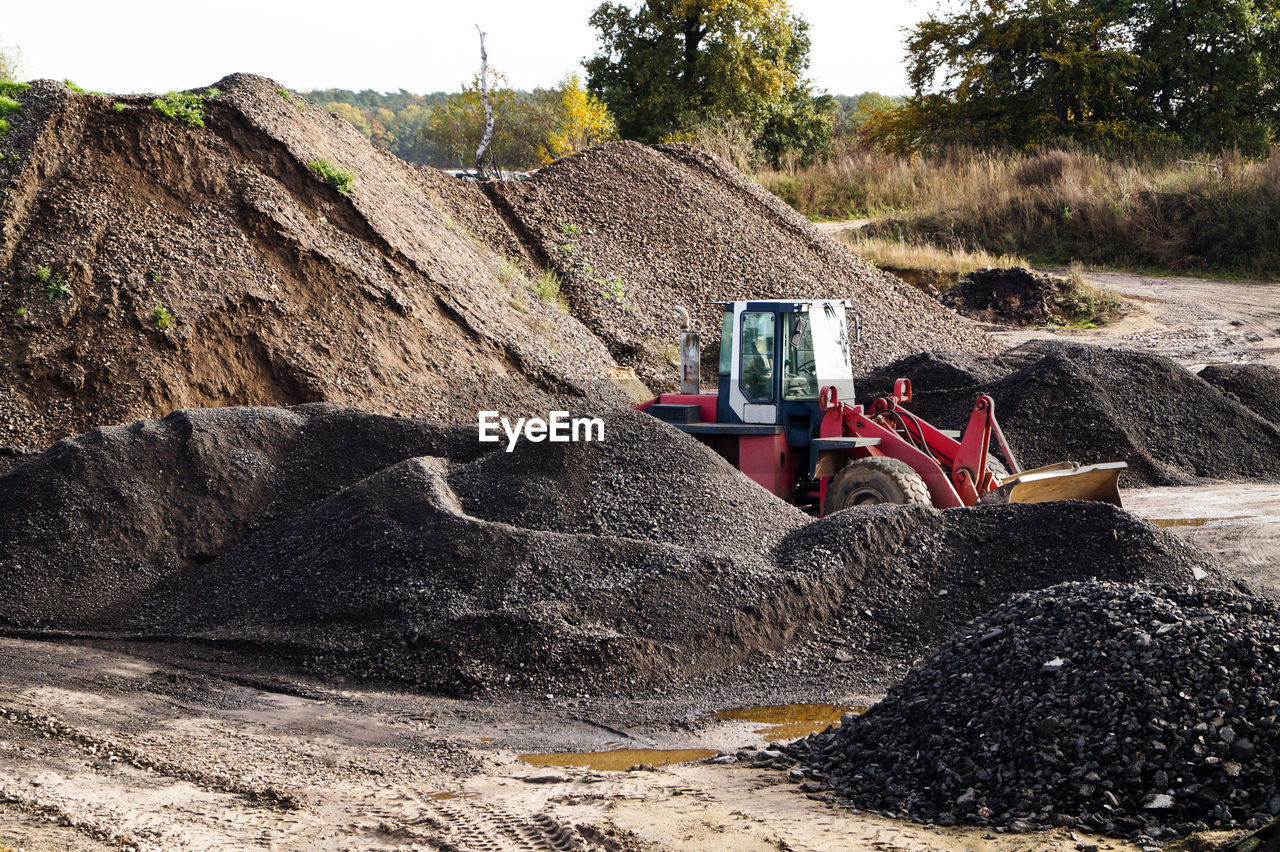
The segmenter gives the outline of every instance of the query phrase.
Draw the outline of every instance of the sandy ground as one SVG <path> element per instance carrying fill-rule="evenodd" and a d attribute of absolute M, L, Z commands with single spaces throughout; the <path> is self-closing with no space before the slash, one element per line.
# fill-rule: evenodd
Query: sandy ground
<path fill-rule="evenodd" d="M 820 722 L 780 729 L 758 721 L 709 718 L 704 709 L 597 707 L 563 701 L 463 702 L 405 693 L 313 683 L 186 658 L 175 664 L 154 648 L 0 638 L 0 845 L 24 850 L 373 849 L 538 850 L 967 850 L 971 852 L 1134 847 L 1067 831 L 1027 835 L 935 828 L 836 810 L 799 792 L 787 774 L 702 762 L 662 764 L 668 758 L 698 758 L 820 728 Z M 1092 277 L 1130 300 L 1130 316 L 1104 329 L 1074 332 L 996 331 L 1010 345 L 1050 335 L 1161 352 L 1189 365 L 1244 360 L 1280 364 L 1280 286 L 1108 273 Z M 1280 595 L 1280 483 L 1208 483 L 1196 487 L 1126 490 L 1127 507 L 1208 549 L 1264 594 Z M 524 753 L 621 750 L 639 750 L 580 760 L 594 766 L 542 766 L 520 760 Z M 879 696 L 831 695 L 834 705 L 863 705 Z M 785 712 L 747 714 L 782 721 Z"/>

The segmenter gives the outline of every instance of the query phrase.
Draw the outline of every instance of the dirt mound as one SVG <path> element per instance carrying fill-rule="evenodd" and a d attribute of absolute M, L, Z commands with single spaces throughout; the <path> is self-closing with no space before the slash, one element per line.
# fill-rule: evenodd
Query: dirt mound
<path fill-rule="evenodd" d="M 908 407 L 941 428 L 963 429 L 972 409 L 975 393 L 986 393 L 996 401 L 996 415 L 1026 469 L 1067 459 L 1083 463 L 1122 460 L 1130 464 L 1121 485 L 1184 485 L 1193 477 L 1228 478 L 1280 478 L 1280 429 L 1170 359 L 1151 354 L 1072 344 L 1056 344 L 1046 347 L 1044 356 L 1007 376 L 975 388 L 929 394 Z"/>
<path fill-rule="evenodd" d="M 81 627 L 119 623 L 160 580 L 199 569 L 250 533 L 293 515 L 326 496 L 402 459 L 425 455 L 471 460 L 480 454 L 473 429 L 425 421 L 381 416 L 314 403 L 289 409 L 237 408 L 178 411 L 161 420 L 101 428 L 64 441 L 0 478 L 0 583 L 6 603 L 0 623 L 12 627 Z"/>
<path fill-rule="evenodd" d="M 1263 418 L 1280 425 L 1280 368 L 1267 365 L 1252 364 L 1248 365 L 1211 365 L 1198 372 L 1199 377 L 1232 396 Z"/>
<path fill-rule="evenodd" d="M 963 315 L 983 322 L 1022 326 L 1040 325 L 1078 321 L 1097 313 L 1100 306 L 1088 303 L 1090 296 L 1081 292 L 1068 277 L 1037 272 L 1021 267 L 979 269 L 961 276 L 955 285 L 941 294 L 940 301 Z"/>
<path fill-rule="evenodd" d="M 1147 841 L 1206 828 L 1258 827 L 1280 810 L 1280 737 L 1274 720 L 1280 697 L 1275 673 L 1280 665 L 1280 610 L 1265 600 L 1213 592 L 1145 588 L 1108 583 L 1082 583 L 1019 596 L 969 625 L 865 714 L 791 748 L 811 768 L 809 773 L 850 804 L 932 822 L 1007 826 L 1020 830 L 1074 825 Z"/>
<path fill-rule="evenodd" d="M 1006 600 L 1010 595 L 1074 580 L 1097 578 L 1116 581 L 1195 584 L 1207 588 L 1235 590 L 1236 586 L 1211 557 L 1161 529 L 1109 504 L 1073 502 L 1018 504 L 938 511 L 927 507 L 876 507 L 839 512 L 792 532 L 779 547 L 778 565 L 791 569 L 803 565 L 831 572 L 845 571 L 851 580 L 826 642 L 850 656 L 866 654 L 891 663 L 913 663 L 970 620 Z"/>
<path fill-rule="evenodd" d="M 750 298 L 850 298 L 866 318 L 863 345 L 854 349 L 854 362 L 875 365 L 931 346 L 987 352 L 991 345 L 982 333 L 899 279 L 871 267 L 728 164 L 686 145 L 647 146 L 622 141 L 563 159 L 525 181 L 489 187 L 496 202 L 513 212 L 538 257 L 559 273 L 574 314 L 606 342 L 612 354 L 657 388 L 675 383 L 670 359 L 677 327 L 671 307 L 681 304 L 693 312 L 705 346 L 704 363 L 714 366 L 721 324 L 721 310 L 709 302 Z"/>

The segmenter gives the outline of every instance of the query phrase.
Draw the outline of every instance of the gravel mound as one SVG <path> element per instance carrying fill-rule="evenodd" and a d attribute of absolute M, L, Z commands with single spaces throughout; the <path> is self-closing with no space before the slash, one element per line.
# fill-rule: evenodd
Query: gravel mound
<path fill-rule="evenodd" d="M 163 419 L 97 429 L 63 441 L 0 478 L 0 596 L 7 604 L 0 613 L 0 625 L 11 627 L 83 627 L 114 624 L 138 607 L 157 583 L 175 574 L 185 576 L 224 552 L 249 533 L 289 517 L 338 490 L 403 459 L 427 454 L 471 461 L 483 452 L 472 429 L 413 419 L 388 417 L 322 404 L 288 408 L 237 408 L 178 411 Z"/>
<path fill-rule="evenodd" d="M 605 443 L 523 444 L 513 453 L 496 452 L 462 466 L 440 458 L 413 458 L 376 473 L 280 524 L 253 535 L 219 559 L 163 591 L 132 628 L 241 644 L 277 658 L 291 658 L 316 673 L 395 679 L 458 695 L 515 689 L 558 693 L 665 686 L 675 676 L 729 667 L 755 651 L 777 649 L 797 625 L 827 617 L 838 599 L 840 577 L 806 565 L 779 572 L 769 559 L 777 540 L 806 521 L 805 516 L 751 483 L 697 442 L 645 415 L 626 413 L 607 418 Z"/>
<path fill-rule="evenodd" d="M 848 657 L 871 657 L 893 664 L 914 664 L 967 622 L 1016 594 L 1071 581 L 1098 578 L 1120 582 L 1178 583 L 1234 591 L 1237 587 L 1212 557 L 1166 531 L 1109 504 L 1074 502 L 998 505 L 940 511 L 927 507 L 872 507 L 839 512 L 805 526 L 788 535 L 778 548 L 778 566 L 792 570 L 802 565 L 832 573 L 844 572 L 850 580 L 838 613 L 829 626 L 827 643 Z"/>
<path fill-rule="evenodd" d="M 929 347 L 992 352 L 992 344 L 981 330 L 894 276 L 871 267 L 843 245 L 817 232 L 809 222 L 727 163 L 686 145 L 647 146 L 621 141 L 565 158 L 541 170 L 529 180 L 490 187 L 494 198 L 518 223 L 534 253 L 559 274 L 574 314 L 607 343 L 610 353 L 654 388 L 674 385 L 676 372 L 665 356 L 679 328 L 671 308 L 679 304 L 691 310 L 706 347 L 703 362 L 714 376 L 722 311 L 710 302 L 754 298 L 850 298 L 866 318 L 863 345 L 853 348 L 855 363 L 880 364 Z"/>
<path fill-rule="evenodd" d="M 855 388 L 858 402 L 865 403 L 879 397 L 892 394 L 894 381 L 904 377 L 910 379 L 915 394 L 929 394 L 937 391 L 971 388 L 993 381 L 1006 375 L 1014 369 L 1015 365 L 1002 356 L 982 356 L 967 352 L 947 351 L 926 351 L 906 356 L 855 378 Z"/>
<path fill-rule="evenodd" d="M 1210 828 L 1258 827 L 1280 810 L 1280 730 L 1276 724 L 1280 695 L 1275 672 L 1280 663 L 1280 610 L 1265 600 L 1217 592 L 1092 582 L 1071 583 L 1016 597 L 966 627 L 862 716 L 788 747 L 809 769 L 809 774 L 853 806 L 944 824 L 962 823 L 1028 829 L 1070 824 L 1119 836 L 1154 839 Z"/>
<path fill-rule="evenodd" d="M 718 455 L 647 414 L 625 411 L 604 415 L 606 442 L 524 443 L 516 453 L 495 452 L 448 475 L 449 483 L 466 513 L 477 518 L 531 529 L 588 535 L 630 538 L 683 546 L 701 551 L 754 552 L 811 520 L 808 516 L 749 481 Z"/>
<path fill-rule="evenodd" d="M 1151 354 L 1075 344 L 1046 345 L 1043 357 L 1003 378 L 969 389 L 923 395 L 908 408 L 942 428 L 964 428 L 977 393 L 989 394 L 996 402 L 996 414 L 1022 464 L 1028 468 L 1066 460 L 1088 463 L 1120 460 L 1129 463 L 1121 485 L 1181 485 L 1197 477 L 1222 478 L 1274 478 L 1280 476 L 1280 428 L 1170 359 Z"/>
<path fill-rule="evenodd" d="M 1232 396 L 1263 418 L 1280 425 L 1280 368 L 1267 365 L 1252 364 L 1248 365 L 1210 365 L 1199 372 L 1199 377 Z"/>

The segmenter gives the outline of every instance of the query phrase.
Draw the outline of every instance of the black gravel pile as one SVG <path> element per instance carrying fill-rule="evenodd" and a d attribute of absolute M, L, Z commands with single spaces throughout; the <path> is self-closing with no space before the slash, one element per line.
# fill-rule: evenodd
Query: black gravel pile
<path fill-rule="evenodd" d="M 138 606 L 155 584 L 172 574 L 197 570 L 252 532 L 292 516 L 330 494 L 402 459 L 431 454 L 469 462 L 495 445 L 477 443 L 475 429 L 422 420 L 388 417 L 322 404 L 287 408 L 236 408 L 178 411 L 163 419 L 101 428 L 60 442 L 0 478 L 0 625 L 15 627 L 80 627 L 112 624 Z"/>
<path fill-rule="evenodd" d="M 777 571 L 769 559 L 776 541 L 807 518 L 754 485 L 697 442 L 646 415 L 628 413 L 608 417 L 605 444 L 528 444 L 456 468 L 443 459 L 412 458 L 344 489 L 299 515 L 247 539 L 228 554 L 161 592 L 146 614 L 130 623 L 135 629 L 238 643 L 276 657 L 292 657 L 313 672 L 411 681 L 434 690 L 466 695 L 514 689 L 563 694 L 662 687 L 681 674 L 711 672 L 785 644 L 795 626 L 828 619 L 840 600 L 844 572 L 801 564 Z"/>
<path fill-rule="evenodd" d="M 895 663 L 915 664 L 966 623 L 1018 593 L 1091 578 L 1122 582 L 1171 583 L 1234 591 L 1237 586 L 1212 557 L 1174 535 L 1109 504 L 1072 501 L 1035 504 L 1012 504 L 940 511 L 925 507 L 873 507 L 840 512 L 796 530 L 778 548 L 778 565 L 790 569 L 803 565 L 831 572 L 845 571 L 851 579 L 835 619 L 827 626 L 835 651 L 853 659 L 870 657 Z"/>
<path fill-rule="evenodd" d="M 1210 365 L 1199 372 L 1199 377 L 1231 395 L 1260 416 L 1274 423 L 1280 424 L 1280 369 L 1269 365 L 1252 364 L 1248 365 Z"/>
<path fill-rule="evenodd" d="M 1208 590 L 1085 582 L 1019 595 L 969 625 L 865 714 L 786 748 L 807 766 L 809 775 L 848 805 L 943 824 L 1002 826 L 1020 830 L 1068 825 L 1146 841 L 1204 829 L 1258 827 L 1280 811 L 1280 695 L 1280 609 L 1266 600 Z"/>
<path fill-rule="evenodd" d="M 1077 344 L 1046 345 L 1043 357 L 1003 378 L 972 388 L 928 394 L 907 407 L 942 428 L 964 428 L 978 392 L 990 395 L 996 401 L 996 414 L 1025 468 L 1062 461 L 1097 462 L 1124 460 L 1129 466 L 1121 485 L 1185 485 L 1193 478 L 1280 478 L 1280 428 L 1172 360 L 1157 355 Z"/>
<path fill-rule="evenodd" d="M 811 520 L 807 515 L 766 493 L 717 455 L 648 414 L 624 411 L 605 413 L 605 445 L 595 442 L 523 443 L 517 452 L 496 452 L 449 475 L 449 483 L 469 516 L 531 529 L 636 539 L 679 545 L 702 551 L 715 549 L 760 553 L 782 536 Z"/>
<path fill-rule="evenodd" d="M 927 394 L 942 390 L 952 390 L 975 387 L 995 380 L 1006 375 L 1018 366 L 1002 356 L 983 356 L 961 351 L 926 351 L 907 356 L 856 378 L 855 386 L 858 403 L 866 403 L 877 397 L 891 395 L 896 378 L 910 379 L 915 394 Z"/>

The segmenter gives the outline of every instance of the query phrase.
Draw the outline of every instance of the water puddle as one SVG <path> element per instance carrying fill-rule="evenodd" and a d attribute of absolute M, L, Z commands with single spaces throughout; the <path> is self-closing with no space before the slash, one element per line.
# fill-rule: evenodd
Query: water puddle
<path fill-rule="evenodd" d="M 787 704 L 723 709 L 712 714 L 709 718 L 721 721 L 738 721 L 758 723 L 763 726 L 753 732 L 771 740 L 792 739 L 821 731 L 832 725 L 838 725 L 842 716 L 847 713 L 864 713 L 868 708 L 864 706 L 833 704 Z"/>
<path fill-rule="evenodd" d="M 1253 516 L 1222 516 L 1224 517 L 1201 518 L 1187 518 L 1147 519 L 1154 525 L 1165 528 L 1176 527 L 1201 527 L 1212 522 L 1240 520 L 1248 520 Z"/>
<path fill-rule="evenodd" d="M 604 751 L 573 753 L 536 753 L 519 755 L 520 761 L 536 766 L 578 767 L 604 771 L 625 771 L 636 765 L 658 766 L 693 761 L 715 756 L 718 751 L 706 749 L 613 749 Z"/>

